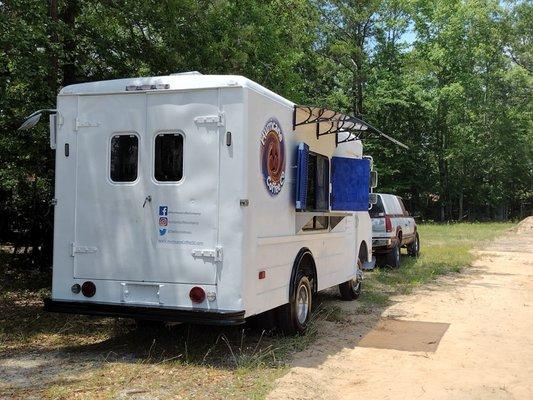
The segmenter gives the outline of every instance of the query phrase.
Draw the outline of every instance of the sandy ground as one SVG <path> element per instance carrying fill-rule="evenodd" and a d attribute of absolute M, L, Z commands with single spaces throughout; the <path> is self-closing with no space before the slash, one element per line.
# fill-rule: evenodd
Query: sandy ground
<path fill-rule="evenodd" d="M 324 332 L 313 346 L 296 356 L 293 369 L 278 380 L 268 399 L 533 399 L 533 218 L 529 217 L 513 232 L 507 233 L 484 250 L 478 252 L 480 256 L 471 269 L 459 278 L 446 278 L 411 295 L 394 297 L 394 304 L 379 315 L 350 316 L 352 324 L 332 324 L 321 328 Z M 342 306 L 349 312 L 349 303 Z"/>

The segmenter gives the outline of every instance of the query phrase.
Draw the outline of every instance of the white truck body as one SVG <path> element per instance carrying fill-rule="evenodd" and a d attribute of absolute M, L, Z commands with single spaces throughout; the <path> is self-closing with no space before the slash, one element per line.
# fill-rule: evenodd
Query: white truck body
<path fill-rule="evenodd" d="M 357 272 L 357 260 L 360 249 L 364 249 L 364 261 L 371 261 L 372 229 L 368 211 L 296 211 L 294 198 L 296 151 L 299 143 L 306 143 L 311 151 L 330 158 L 338 151 L 334 135 L 316 136 L 314 124 L 294 127 L 295 104 L 241 76 L 178 75 L 125 79 L 72 85 L 62 89 L 57 98 L 57 113 L 52 120 L 52 142 L 56 152 L 55 215 L 52 297 L 46 306 L 53 311 L 148 318 L 151 312 L 164 311 L 163 319 L 229 324 L 241 323 L 248 317 L 288 303 L 291 277 L 297 255 L 304 247 L 312 253 L 316 268 L 316 290 L 322 290 L 353 278 Z M 260 161 L 266 135 L 275 132 L 281 144 L 283 173 L 275 183 L 265 175 Z M 156 177 L 156 157 L 166 157 L 170 167 L 182 159 L 182 175 L 176 180 L 161 180 Z M 314 216 L 343 217 L 335 227 L 319 230 L 302 230 Z M 180 145 L 181 156 L 174 153 L 161 156 L 158 141 Z M 200 286 L 208 295 L 200 304 L 191 301 L 191 290 Z M 350 146 L 353 157 L 363 158 L 361 141 L 355 141 L 337 146 Z M 75 289 L 88 281 L 94 283 L 95 293 L 89 298 Z M 115 177 L 121 175 L 128 176 L 124 181 Z"/>

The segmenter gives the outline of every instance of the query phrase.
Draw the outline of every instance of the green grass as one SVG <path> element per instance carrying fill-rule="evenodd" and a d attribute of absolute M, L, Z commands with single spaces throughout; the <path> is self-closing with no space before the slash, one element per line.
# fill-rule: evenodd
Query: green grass
<path fill-rule="evenodd" d="M 453 224 L 420 224 L 418 230 L 420 237 L 421 247 L 420 258 L 407 257 L 403 249 L 402 264 L 399 269 L 379 268 L 365 275 L 364 290 L 361 300 L 364 305 L 372 307 L 382 307 L 388 305 L 391 294 L 405 294 L 409 293 L 418 286 L 434 281 L 438 276 L 461 272 L 465 267 L 469 266 L 475 257 L 471 250 L 475 247 L 483 246 L 496 236 L 513 226 L 513 223 L 457 223 Z"/>
<path fill-rule="evenodd" d="M 0 397 L 65 399 L 76 398 L 113 398 L 124 395 L 124 390 L 137 390 L 140 396 L 199 398 L 261 399 L 270 391 L 276 378 L 285 373 L 294 354 L 311 346 L 318 337 L 320 324 L 347 324 L 351 320 L 349 313 L 378 315 L 390 302 L 391 296 L 410 292 L 415 288 L 434 281 L 438 276 L 459 273 L 471 263 L 475 256 L 469 251 L 475 246 L 481 246 L 513 224 L 461 224 L 446 225 L 428 224 L 418 226 L 421 242 L 421 255 L 417 260 L 403 255 L 400 270 L 380 269 L 366 273 L 362 297 L 352 308 L 340 303 L 333 292 L 320 296 L 309 331 L 305 336 L 282 337 L 276 334 L 246 327 L 224 328 L 181 325 L 169 328 L 136 329 L 132 321 L 94 318 L 80 316 L 43 313 L 41 298 L 49 294 L 50 276 L 44 276 L 24 267 L 22 258 L 0 252 L 0 358 L 37 357 L 46 361 L 32 376 L 32 385 L 27 387 L 12 385 L 9 378 L 3 378 L 0 364 Z"/>

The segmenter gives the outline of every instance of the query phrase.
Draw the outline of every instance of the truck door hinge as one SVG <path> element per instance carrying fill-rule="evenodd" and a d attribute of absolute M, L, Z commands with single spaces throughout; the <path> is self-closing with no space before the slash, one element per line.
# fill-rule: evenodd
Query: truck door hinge
<path fill-rule="evenodd" d="M 71 244 L 71 256 L 74 257 L 76 253 L 77 254 L 82 253 L 86 254 L 89 253 L 94 253 L 98 251 L 98 248 L 94 246 L 77 246 L 73 241 Z"/>
<path fill-rule="evenodd" d="M 213 258 L 215 262 L 218 262 L 223 260 L 223 250 L 221 246 L 216 246 L 215 249 L 194 249 L 191 253 L 193 257 L 198 258 L 202 257 L 203 258 Z"/>
<path fill-rule="evenodd" d="M 195 123 L 200 125 L 203 124 L 215 124 L 220 127 L 225 125 L 225 113 L 223 112 L 219 112 L 218 115 L 214 115 L 200 116 L 194 118 Z"/>

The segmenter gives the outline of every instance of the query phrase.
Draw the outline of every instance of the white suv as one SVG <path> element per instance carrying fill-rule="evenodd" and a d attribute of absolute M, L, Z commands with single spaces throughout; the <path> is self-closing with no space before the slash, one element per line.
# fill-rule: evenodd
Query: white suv
<path fill-rule="evenodd" d="M 400 247 L 406 247 L 409 255 L 415 257 L 419 255 L 420 242 L 416 224 L 414 219 L 406 209 L 400 197 L 389 194 L 376 194 L 378 200 L 372 206 L 369 212 L 372 219 L 372 241 L 373 253 L 375 254 L 379 264 L 385 264 L 395 268 L 400 267 Z"/>

